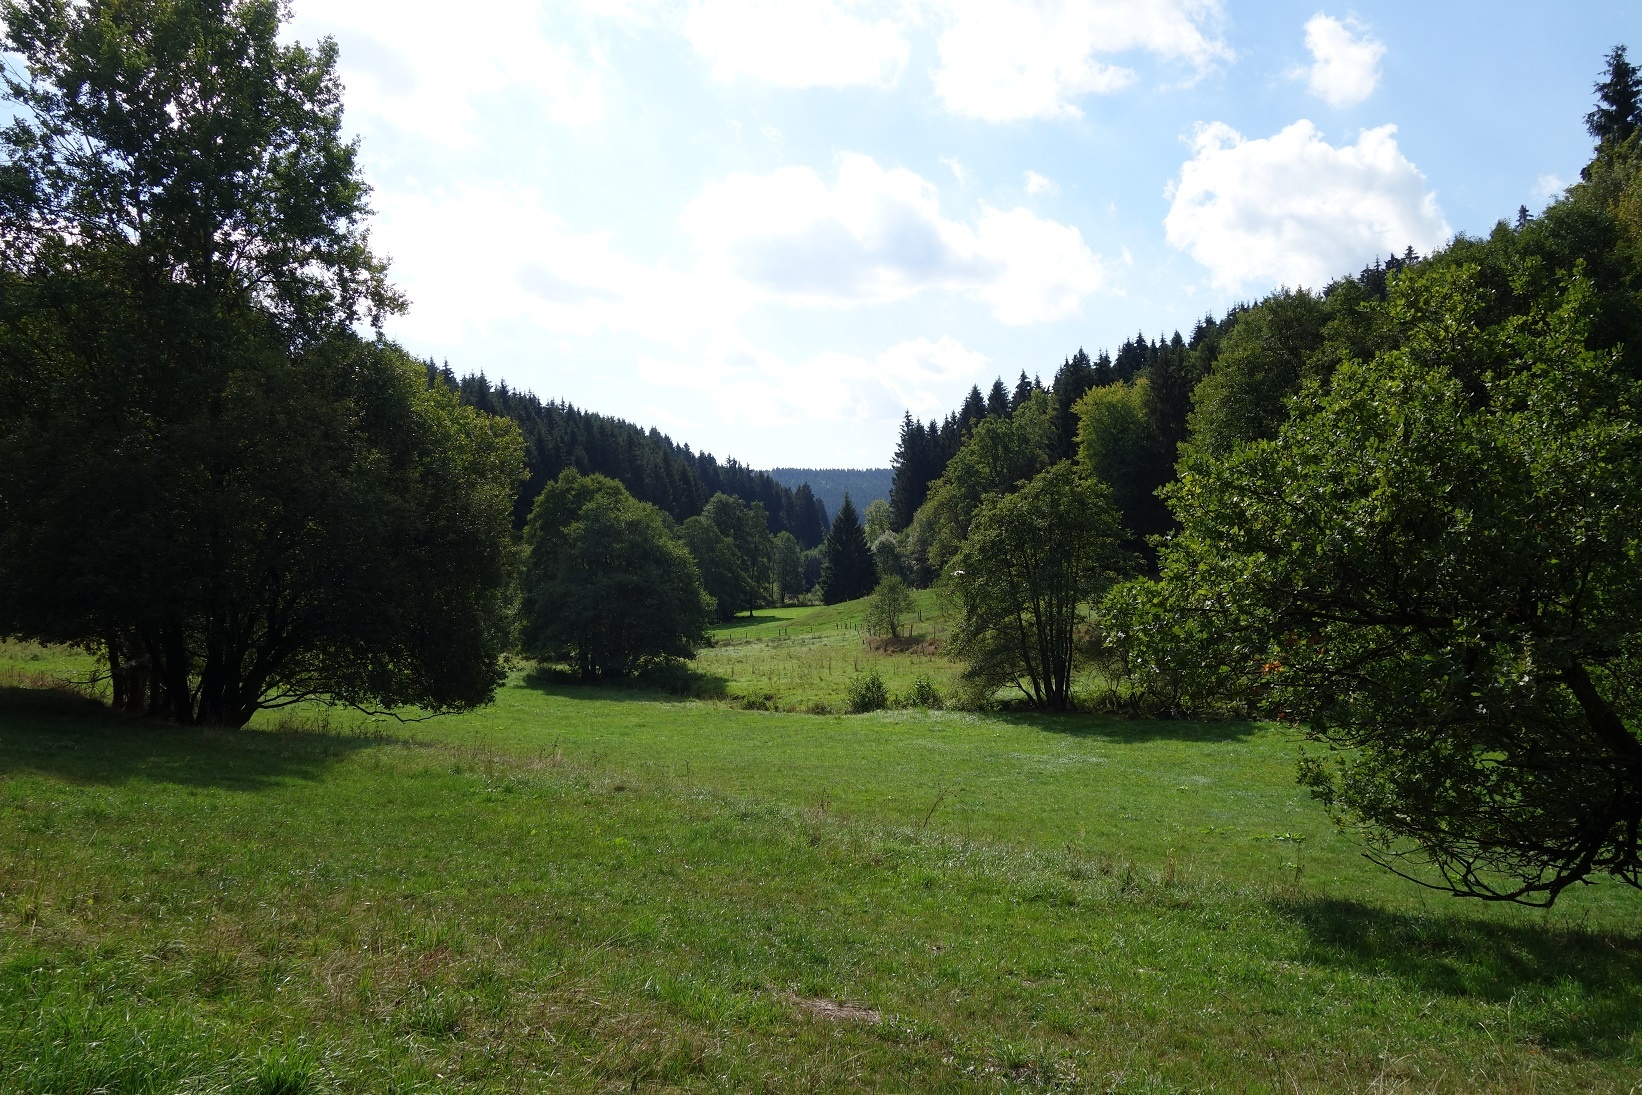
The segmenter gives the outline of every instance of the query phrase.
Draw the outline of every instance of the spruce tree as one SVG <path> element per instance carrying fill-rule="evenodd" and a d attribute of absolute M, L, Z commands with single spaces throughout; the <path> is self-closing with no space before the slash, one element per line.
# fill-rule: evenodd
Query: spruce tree
<path fill-rule="evenodd" d="M 1628 61 L 1626 47 L 1617 44 L 1607 57 L 1606 78 L 1594 86 L 1599 100 L 1597 108 L 1586 116 L 1587 130 L 1601 144 L 1616 144 L 1625 140 L 1642 124 L 1642 73 Z"/>
<path fill-rule="evenodd" d="M 1028 399 L 1034 390 L 1032 382 L 1028 378 L 1026 373 L 1022 370 L 1011 397 L 1011 410 L 1018 407 Z"/>
<path fill-rule="evenodd" d="M 934 456 L 931 433 L 908 413 L 904 415 L 899 441 L 893 463 L 893 478 L 889 501 L 891 509 L 891 528 L 898 532 L 906 527 L 927 495 L 928 482 L 940 473 L 930 474 Z"/>
<path fill-rule="evenodd" d="M 1113 366 L 1115 378 L 1120 381 L 1132 381 L 1146 365 L 1148 361 L 1149 344 L 1144 332 L 1140 332 L 1131 340 L 1127 340 L 1120 348 Z"/>
<path fill-rule="evenodd" d="M 1052 387 L 1057 425 L 1058 443 L 1057 456 L 1062 459 L 1071 457 L 1076 451 L 1077 417 L 1073 409 L 1078 400 L 1095 385 L 1096 375 L 1094 367 L 1087 353 L 1081 348 L 1065 362 L 1054 378 Z"/>
<path fill-rule="evenodd" d="M 823 547 L 823 559 L 820 583 L 823 603 L 833 604 L 856 599 L 870 593 L 877 581 L 876 570 L 859 516 L 847 492 Z"/>
<path fill-rule="evenodd" d="M 1009 395 L 1000 377 L 995 379 L 994 383 L 988 394 L 986 404 L 986 412 L 988 417 L 1007 417 L 1011 410 Z"/>

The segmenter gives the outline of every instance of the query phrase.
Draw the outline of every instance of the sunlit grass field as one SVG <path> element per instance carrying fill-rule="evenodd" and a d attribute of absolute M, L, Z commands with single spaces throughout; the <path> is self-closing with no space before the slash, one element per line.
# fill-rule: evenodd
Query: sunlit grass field
<path fill-rule="evenodd" d="M 84 656 L 11 644 L 0 648 L 0 1090 L 25 1092 L 634 1091 L 1634 1091 L 1642 1076 L 1642 895 L 1605 884 L 1573 893 L 1551 913 L 1454 901 L 1375 870 L 1294 783 L 1294 734 L 1276 726 L 896 710 L 856 716 L 794 714 L 629 690 L 566 686 L 520 671 L 487 710 L 412 724 L 309 710 L 234 733 L 172 729 L 124 720 L 52 683 L 90 672 Z M 842 637 L 856 605 L 755 620 L 739 637 L 773 661 L 784 643 L 837 634 L 833 656 L 883 663 L 886 682 L 923 673 Z M 811 676 L 773 704 L 834 703 L 837 693 Z M 727 644 L 703 655 L 705 673 L 735 649 Z"/>
<path fill-rule="evenodd" d="M 865 600 L 835 605 L 758 610 L 752 618 L 740 617 L 713 630 L 713 645 L 701 650 L 696 659 L 697 672 L 712 680 L 726 695 L 744 706 L 798 712 L 845 711 L 850 682 L 874 671 L 883 679 L 892 699 L 909 696 L 918 677 L 925 677 L 941 696 L 951 697 L 958 692 L 958 668 L 938 651 L 950 633 L 947 608 L 935 590 L 913 591 L 914 610 L 907 619 L 909 648 L 892 652 L 876 649 L 865 640 Z"/>

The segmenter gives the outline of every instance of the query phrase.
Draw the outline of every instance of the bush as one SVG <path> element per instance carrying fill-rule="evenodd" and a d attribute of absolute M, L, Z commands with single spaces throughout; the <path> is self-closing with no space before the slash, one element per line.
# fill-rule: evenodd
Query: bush
<path fill-rule="evenodd" d="M 942 697 L 927 676 L 920 675 L 915 680 L 911 690 L 905 699 L 905 706 L 929 709 L 940 709 L 943 705 Z"/>
<path fill-rule="evenodd" d="M 871 671 L 852 680 L 848 689 L 847 704 L 850 713 L 856 714 L 880 710 L 888 706 L 888 693 L 882 677 L 875 671 Z"/>
<path fill-rule="evenodd" d="M 1232 640 L 1226 612 L 1215 613 L 1224 597 L 1197 598 L 1187 611 L 1185 585 L 1142 578 L 1119 584 L 1106 594 L 1097 612 L 1098 626 L 1091 642 L 1097 651 L 1092 660 L 1108 683 L 1107 704 L 1142 715 L 1173 717 L 1212 717 L 1218 715 L 1252 715 L 1257 708 L 1262 684 L 1260 674 L 1261 658 L 1247 643 Z"/>

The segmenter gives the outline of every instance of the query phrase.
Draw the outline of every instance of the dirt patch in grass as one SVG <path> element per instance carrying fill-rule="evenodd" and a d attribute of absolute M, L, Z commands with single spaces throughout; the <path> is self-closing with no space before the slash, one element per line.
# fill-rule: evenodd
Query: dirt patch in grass
<path fill-rule="evenodd" d="M 870 1024 L 878 1024 L 881 1020 L 881 1015 L 877 1010 L 851 1005 L 825 998 L 794 998 L 795 1006 L 819 1018 L 837 1022 L 860 1022 Z"/>

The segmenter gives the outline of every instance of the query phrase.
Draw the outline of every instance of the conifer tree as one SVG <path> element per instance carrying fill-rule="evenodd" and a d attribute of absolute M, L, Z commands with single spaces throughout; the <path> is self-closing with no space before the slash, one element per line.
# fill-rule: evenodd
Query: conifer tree
<path fill-rule="evenodd" d="M 1006 417 L 1010 412 L 1011 408 L 1008 391 L 1005 387 L 1000 377 L 995 379 L 994 383 L 988 394 L 986 404 L 986 412 L 988 417 Z"/>
<path fill-rule="evenodd" d="M 1113 365 L 1115 380 L 1127 382 L 1134 379 L 1148 363 L 1149 344 L 1144 332 L 1140 332 L 1132 339 L 1126 341 L 1120 348 Z"/>
<path fill-rule="evenodd" d="M 973 385 L 958 414 L 958 425 L 962 433 L 967 434 L 972 427 L 987 416 L 987 409 L 986 402 L 977 385 Z"/>
<path fill-rule="evenodd" d="M 1011 411 L 1026 401 L 1034 390 L 1032 382 L 1028 378 L 1023 369 L 1011 396 Z"/>
<path fill-rule="evenodd" d="M 1642 125 L 1642 72 L 1629 62 L 1625 45 L 1616 45 L 1607 57 L 1606 78 L 1595 85 L 1598 101 L 1597 107 L 1586 116 L 1586 126 L 1591 135 L 1602 145 L 1617 144 L 1624 141 Z"/>
<path fill-rule="evenodd" d="M 875 566 L 859 516 L 847 492 L 823 548 L 823 559 L 820 583 L 824 604 L 834 604 L 863 597 L 874 588 L 878 580 Z"/>
<path fill-rule="evenodd" d="M 1076 354 L 1066 360 L 1054 378 L 1052 389 L 1055 405 L 1058 441 L 1057 458 L 1064 459 L 1075 454 L 1078 420 L 1073 408 L 1086 392 L 1096 385 L 1096 371 L 1087 353 L 1080 347 Z"/>

